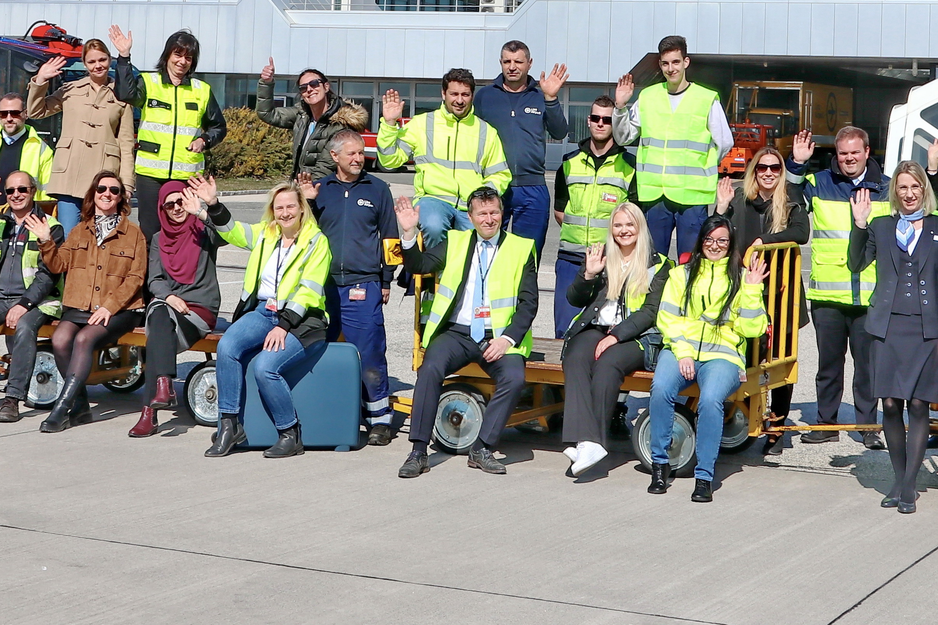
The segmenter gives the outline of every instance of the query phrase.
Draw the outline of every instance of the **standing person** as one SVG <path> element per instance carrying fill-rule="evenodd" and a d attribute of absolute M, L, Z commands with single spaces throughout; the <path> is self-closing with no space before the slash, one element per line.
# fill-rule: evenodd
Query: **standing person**
<path fill-rule="evenodd" d="M 118 172 L 127 191 L 132 193 L 135 187 L 134 164 L 134 134 L 133 107 L 117 99 L 114 91 L 115 83 L 109 77 L 111 55 L 106 45 L 100 39 L 90 39 L 83 45 L 81 58 L 89 76 L 65 84 L 48 96 L 50 81 L 60 75 L 68 60 L 57 56 L 46 62 L 28 84 L 27 109 L 29 118 L 40 119 L 62 112 L 62 133 L 56 145 L 51 176 L 45 191 L 57 200 L 57 216 L 67 235 L 78 223 L 87 182 L 98 172 L 104 170 Z"/>
<path fill-rule="evenodd" d="M 555 64 L 550 73 L 541 72 L 539 82 L 529 76 L 533 61 L 528 46 L 520 41 L 514 40 L 503 44 L 500 54 L 501 73 L 491 84 L 480 89 L 475 98 L 476 114 L 496 128 L 503 145 L 512 179 L 503 199 L 504 207 L 503 227 L 508 228 L 510 221 L 512 233 L 534 240 L 537 258 L 541 258 L 550 216 L 550 196 L 545 180 L 546 136 L 560 141 L 567 135 L 568 127 L 558 94 L 568 78 L 565 64 Z"/>
<path fill-rule="evenodd" d="M 396 125 L 403 112 L 404 102 L 396 90 L 388 90 L 382 97 L 383 113 L 376 141 L 379 162 L 386 168 L 398 168 L 413 157 L 416 167 L 414 186 L 415 198 L 421 217 L 420 228 L 426 250 L 444 241 L 448 229 L 469 230 L 473 227 L 467 213 L 469 194 L 482 186 L 488 186 L 501 195 L 508 187 L 512 177 L 497 131 L 473 112 L 475 81 L 471 71 L 464 69 L 451 69 L 442 78 L 442 104 L 438 110 L 417 115 L 401 128 Z"/>
<path fill-rule="evenodd" d="M 563 356 L 565 408 L 563 426 L 563 440 L 571 444 L 564 452 L 573 463 L 571 470 L 575 477 L 589 469 L 607 455 L 607 434 L 616 406 L 619 390 L 625 377 L 645 365 L 645 350 L 638 339 L 654 328 L 660 299 L 671 267 L 665 257 L 656 253 L 641 209 L 632 203 L 622 203 L 612 213 L 604 252 L 602 244 L 590 245 L 581 269 L 565 294 L 568 300 L 583 311 L 567 331 Z"/>
<path fill-rule="evenodd" d="M 82 205 L 82 220 L 60 247 L 56 247 L 48 219 L 28 214 L 24 224 L 38 239 L 43 260 L 53 273 L 68 273 L 63 296 L 64 313 L 52 337 L 53 351 L 57 367 L 64 380 L 64 386 L 50 414 L 40 425 L 40 432 L 59 432 L 73 425 L 90 422 L 92 418 L 85 383 L 92 367 L 94 351 L 110 344 L 142 321 L 144 305 L 142 296 L 147 260 L 145 240 L 138 226 L 129 219 L 130 208 L 123 184 L 114 172 L 102 171 L 94 177 Z"/>
<path fill-rule="evenodd" d="M 135 165 L 139 222 L 147 243 L 160 228 L 158 199 L 160 186 L 171 179 L 184 181 L 203 173 L 205 160 L 203 151 L 221 143 L 227 132 L 226 122 L 208 83 L 192 77 L 196 70 L 200 53 L 199 41 L 189 32 L 183 29 L 174 33 L 167 39 L 154 72 L 145 72 L 134 78 L 130 55 L 133 40 L 131 30 L 125 36 L 117 25 L 111 25 L 109 32 L 110 39 L 118 52 L 116 80 L 114 90 L 118 99 L 142 110 L 137 138 L 137 152 Z"/>
<path fill-rule="evenodd" d="M 850 200 L 855 228 L 850 231 L 849 264 L 851 271 L 860 272 L 876 260 L 877 281 L 864 327 L 873 337 L 871 349 L 871 368 L 872 396 L 883 400 L 883 428 L 896 481 L 880 504 L 886 508 L 896 507 L 900 513 L 914 513 L 916 509 L 916 477 L 923 460 L 929 433 L 929 403 L 938 402 L 938 310 L 932 302 L 938 282 L 938 260 L 930 253 L 938 244 L 938 217 L 934 213 L 938 205 L 923 168 L 915 161 L 903 161 L 898 165 L 890 185 L 889 200 L 892 214 L 869 220 L 873 210 L 868 189 L 861 189 Z M 903 409 L 907 402 L 909 418 L 908 435 L 903 421 Z"/>
<path fill-rule="evenodd" d="M 331 89 L 331 83 L 323 73 L 315 69 L 305 69 L 296 80 L 299 101 L 291 107 L 274 107 L 274 86 L 275 66 L 271 56 L 268 65 L 263 68 L 257 87 L 256 113 L 261 120 L 273 126 L 293 130 L 293 178 L 302 173 L 310 174 L 313 180 L 323 178 L 336 171 L 335 163 L 329 153 L 328 144 L 333 135 L 345 128 L 360 132 L 367 129 L 368 113 L 361 105 L 341 100 Z"/>
<path fill-rule="evenodd" d="M 740 251 L 755 245 L 795 242 L 801 245 L 808 244 L 810 226 L 801 189 L 785 180 L 787 175 L 782 155 L 773 147 L 768 146 L 759 150 L 748 163 L 741 186 L 734 190 L 729 177 L 721 178 L 718 188 L 717 214 L 723 214 L 732 220 L 736 228 Z M 783 425 L 790 412 L 793 384 L 772 389 L 771 412 L 767 419 L 775 426 Z M 781 434 L 767 434 L 762 454 L 779 455 L 783 452 L 784 438 Z M 783 314 L 792 315 L 792 305 L 784 312 L 781 307 L 782 294 L 787 287 L 779 279 L 776 310 L 772 312 L 776 320 Z M 804 290 L 802 284 L 798 328 L 806 326 L 809 322 Z M 802 279 L 794 273 L 795 266 L 793 257 L 790 267 L 793 278 Z M 789 325 L 788 334 L 792 334 L 798 330 Z M 778 341 L 773 348 L 778 348 Z"/>
<path fill-rule="evenodd" d="M 850 201 L 861 190 L 869 190 L 872 209 L 870 219 L 889 214 L 889 177 L 884 175 L 875 160 L 869 158 L 869 138 L 865 130 L 847 125 L 835 137 L 836 154 L 827 169 L 805 176 L 806 164 L 813 154 L 815 146 L 808 131 L 803 131 L 794 138 L 792 153 L 786 164 L 792 182 L 804 185 L 804 193 L 812 213 L 811 270 L 807 298 L 810 302 L 818 349 L 818 371 L 816 376 L 818 424 L 836 425 L 843 394 L 845 357 L 849 344 L 854 366 L 853 391 L 856 424 L 875 424 L 877 420 L 876 402 L 871 392 L 870 351 L 873 339 L 866 329 L 866 318 L 876 280 L 876 269 L 873 264 L 860 271 L 853 271 L 847 264 L 849 236 L 853 222 Z M 822 443 L 839 440 L 839 431 L 813 431 L 801 436 L 802 443 Z M 863 443 L 869 449 L 880 450 L 885 447 L 877 432 L 869 431 L 863 433 Z"/>
<path fill-rule="evenodd" d="M 5 326 L 15 333 L 6 337 L 8 353 L 17 355 L 10 362 L 9 375 L 4 398 L 0 403 L 0 422 L 10 423 L 20 421 L 19 402 L 26 399 L 36 360 L 38 332 L 42 325 L 61 315 L 61 292 L 63 284 L 60 276 L 51 272 L 43 261 L 37 247 L 37 237 L 25 227 L 25 219 L 29 214 L 41 218 L 45 215 L 34 202 L 36 180 L 26 172 L 16 171 L 7 176 L 4 186 L 8 202 L 0 214 L 0 318 Z M 62 227 L 55 218 L 49 217 L 50 235 L 56 246 L 61 245 L 65 238 Z"/>
<path fill-rule="evenodd" d="M 657 325 L 663 335 L 665 348 L 660 354 L 652 385 L 649 408 L 651 433 L 652 479 L 647 492 L 660 495 L 667 491 L 670 468 L 669 450 L 673 431 L 674 404 L 680 392 L 697 382 L 700 390 L 696 431 L 696 485 L 690 500 L 703 503 L 712 501 L 712 482 L 723 429 L 725 400 L 738 389 L 742 375 L 746 369 L 746 338 L 758 338 L 767 330 L 767 319 L 762 296 L 762 283 L 768 272 L 766 263 L 754 254 L 746 272 L 741 261 L 734 226 L 724 215 L 714 215 L 704 222 L 689 263 L 671 269 L 658 310 Z"/>
<path fill-rule="evenodd" d="M 616 86 L 613 125 L 615 140 L 621 145 L 628 145 L 640 137 L 636 160 L 638 195 L 658 252 L 667 255 L 670 248 L 672 232 L 677 229 L 677 258 L 691 251 L 702 223 L 707 217 L 707 206 L 716 200 L 717 168 L 720 160 L 733 146 L 734 140 L 717 93 L 687 79 L 686 70 L 690 64 L 685 37 L 674 35 L 663 38 L 659 44 L 659 65 L 666 81 L 644 88 L 629 112 L 625 108 L 635 89 L 631 74 L 621 77 Z"/>
<path fill-rule="evenodd" d="M 33 177 L 37 183 L 34 200 L 48 200 L 49 196 L 45 192 L 45 188 L 50 179 L 53 159 L 53 151 L 39 136 L 34 127 L 26 125 L 25 99 L 18 93 L 11 92 L 0 97 L 0 123 L 2 139 L 0 143 L 0 180 L 5 181 L 13 171 L 24 171 Z M 7 200 L 5 193 L 0 188 L 0 205 L 5 204 Z"/>
<path fill-rule="evenodd" d="M 566 155 L 555 177 L 555 194 L 554 217 L 561 226 L 559 251 L 555 264 L 555 286 L 554 309 L 555 338 L 562 338 L 579 310 L 569 302 L 565 296 L 585 258 L 588 246 L 606 241 L 610 216 L 615 208 L 629 198 L 629 190 L 634 191 L 633 183 L 635 172 L 623 148 L 613 141 L 611 124 L 614 102 L 607 96 L 601 96 L 594 101 L 587 121 L 590 137 L 581 141 L 577 150 Z"/>
<path fill-rule="evenodd" d="M 177 403 L 173 383 L 176 373 L 176 356 L 204 337 L 215 328 L 221 303 L 221 296 L 216 273 L 217 248 L 225 244 L 209 220 L 208 212 L 200 203 L 200 198 L 210 205 L 217 203 L 216 185 L 213 178 L 198 177 L 190 180 L 191 190 L 185 182 L 172 180 L 161 186 L 159 198 L 161 231 L 154 235 L 149 251 L 147 286 L 153 298 L 147 307 L 145 323 L 147 366 L 145 372 L 145 386 L 141 416 L 128 435 L 134 438 L 149 437 L 158 431 L 157 410 L 174 407 Z"/>
<path fill-rule="evenodd" d="M 495 381 L 495 389 L 484 411 L 479 436 L 469 450 L 468 466 L 493 474 L 506 474 L 506 468 L 493 455 L 502 431 L 517 403 L 525 384 L 524 359 L 530 355 L 532 343 L 531 325 L 537 313 L 538 295 L 534 241 L 501 231 L 502 208 L 499 193 L 488 187 L 481 187 L 468 196 L 469 214 L 474 230 L 451 232 L 446 240 L 423 253 L 415 244 L 420 210 L 404 197 L 397 199 L 395 209 L 402 234 L 402 244 L 405 267 L 414 274 L 439 273 L 439 286 L 423 336 L 424 359 L 417 373 L 409 439 L 414 447 L 397 475 L 402 478 L 415 478 L 430 470 L 427 452 L 445 377 L 472 362 L 477 363 Z"/>
<path fill-rule="evenodd" d="M 234 322 L 219 342 L 217 354 L 218 408 L 219 413 L 218 430 L 212 446 L 205 453 L 206 458 L 227 456 L 236 444 L 247 439 L 239 419 L 246 369 L 253 358 L 258 392 L 278 431 L 278 441 L 263 453 L 266 458 L 284 458 L 304 453 L 300 423 L 284 373 L 307 357 L 305 349 L 316 342 L 325 340 L 328 321 L 323 293 L 330 266 L 331 256 L 327 239 L 320 230 L 299 186 L 293 182 L 279 184 L 271 190 L 260 222 L 253 225 L 235 221 L 226 207 L 218 201 L 207 209 L 221 236 L 230 244 L 250 250 L 241 299 L 233 317 Z"/>
<path fill-rule="evenodd" d="M 392 439 L 387 359 L 387 342 L 384 322 L 383 305 L 388 303 L 394 267 L 384 264 L 383 240 L 399 238 L 390 188 L 385 182 L 364 171 L 364 141 L 356 131 L 342 129 L 331 138 L 327 148 L 338 170 L 314 186 L 304 184 L 304 192 L 312 202 L 312 211 L 329 242 L 332 255 L 330 275 L 325 292 L 329 323 L 327 340 L 336 341 L 341 333 L 357 348 L 361 357 L 363 408 L 370 427 L 368 445 L 387 445 Z"/>

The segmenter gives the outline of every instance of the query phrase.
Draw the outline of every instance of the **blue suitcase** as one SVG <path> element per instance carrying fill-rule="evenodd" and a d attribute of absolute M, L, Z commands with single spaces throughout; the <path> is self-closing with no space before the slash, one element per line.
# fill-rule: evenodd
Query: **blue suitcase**
<path fill-rule="evenodd" d="M 350 343 L 327 343 L 321 340 L 306 349 L 306 359 L 288 371 L 284 377 L 292 389 L 292 396 L 300 422 L 304 448 L 333 448 L 337 451 L 347 451 L 358 447 L 361 418 L 361 364 L 357 348 Z M 237 447 L 249 449 L 266 448 L 277 442 L 278 434 L 270 416 L 259 396 L 254 374 L 254 359 L 247 368 L 242 409 L 239 417 L 244 425 L 247 441 Z"/>

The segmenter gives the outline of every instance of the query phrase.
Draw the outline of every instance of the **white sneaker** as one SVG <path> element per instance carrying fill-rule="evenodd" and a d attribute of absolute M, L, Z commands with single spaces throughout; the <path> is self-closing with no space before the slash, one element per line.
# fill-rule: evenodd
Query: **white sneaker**
<path fill-rule="evenodd" d="M 577 462 L 578 455 L 578 451 L 576 447 L 568 447 L 563 450 L 563 454 L 573 463 Z"/>
<path fill-rule="evenodd" d="M 577 461 L 571 466 L 571 471 L 574 476 L 578 476 L 594 466 L 601 460 L 609 454 L 599 443 L 585 441 L 578 444 Z"/>

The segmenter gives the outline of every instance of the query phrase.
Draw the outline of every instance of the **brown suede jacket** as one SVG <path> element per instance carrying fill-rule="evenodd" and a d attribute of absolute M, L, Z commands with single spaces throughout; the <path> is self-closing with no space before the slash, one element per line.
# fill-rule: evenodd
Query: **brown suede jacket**
<path fill-rule="evenodd" d="M 97 244 L 94 221 L 82 221 L 72 230 L 64 243 L 58 249 L 52 239 L 39 244 L 43 260 L 53 273 L 67 273 L 64 290 L 63 306 L 85 311 L 94 311 L 104 306 L 112 315 L 124 310 L 143 309 L 145 305 L 142 294 L 147 265 L 147 252 L 145 240 L 140 228 L 125 216 L 99 247 Z"/>

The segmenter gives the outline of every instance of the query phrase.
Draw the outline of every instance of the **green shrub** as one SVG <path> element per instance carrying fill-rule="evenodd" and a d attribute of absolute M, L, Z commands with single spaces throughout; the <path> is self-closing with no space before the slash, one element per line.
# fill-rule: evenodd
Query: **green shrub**
<path fill-rule="evenodd" d="M 211 149 L 207 156 L 207 170 L 215 176 L 221 178 L 288 178 L 292 172 L 292 135 L 290 130 L 274 127 L 260 120 L 253 109 L 242 107 L 224 109 L 223 114 L 227 122 L 228 132 L 223 142 Z"/>

